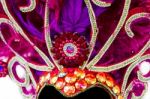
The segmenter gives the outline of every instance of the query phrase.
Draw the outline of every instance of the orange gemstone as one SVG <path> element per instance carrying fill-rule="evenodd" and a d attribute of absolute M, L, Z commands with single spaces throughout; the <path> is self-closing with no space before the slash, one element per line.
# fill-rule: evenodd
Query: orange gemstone
<path fill-rule="evenodd" d="M 58 76 L 54 76 L 50 78 L 50 84 L 55 84 L 58 78 Z"/>
<path fill-rule="evenodd" d="M 80 69 L 76 69 L 74 72 L 75 75 L 79 78 L 84 78 L 85 76 L 85 71 L 84 71 Z"/>
<path fill-rule="evenodd" d="M 61 72 L 66 73 L 67 73 L 67 69 L 65 68 L 64 67 L 61 71 Z"/>
<path fill-rule="evenodd" d="M 36 91 L 37 93 L 40 89 L 40 86 L 38 85 L 37 84 Z"/>
<path fill-rule="evenodd" d="M 64 93 L 69 96 L 75 93 L 75 86 L 69 85 L 68 85 L 64 87 Z"/>
<path fill-rule="evenodd" d="M 106 77 L 105 73 L 98 73 L 96 76 L 97 80 L 102 83 L 104 83 L 106 81 Z"/>
<path fill-rule="evenodd" d="M 58 78 L 58 71 L 57 70 L 53 70 L 50 74 L 50 77 L 49 84 L 55 84 Z"/>
<path fill-rule="evenodd" d="M 50 73 L 48 73 L 45 78 L 47 81 L 50 79 Z"/>
<path fill-rule="evenodd" d="M 59 90 L 63 88 L 65 86 L 65 82 L 64 79 L 60 78 L 59 78 L 56 83 L 55 85 L 56 89 L 60 89 Z"/>
<path fill-rule="evenodd" d="M 77 81 L 75 84 L 76 89 L 81 90 L 85 90 L 87 88 L 87 84 L 85 80 L 81 79 L 82 80 Z"/>
<path fill-rule="evenodd" d="M 42 86 L 43 85 L 45 81 L 45 77 L 43 76 L 41 77 L 40 78 L 39 84 Z"/>
<path fill-rule="evenodd" d="M 113 78 L 109 75 L 107 75 L 106 79 L 106 83 L 108 87 L 113 87 L 114 86 L 114 82 Z"/>
<path fill-rule="evenodd" d="M 96 77 L 92 74 L 87 74 L 85 78 L 85 81 L 89 84 L 95 84 L 96 82 Z"/>
<path fill-rule="evenodd" d="M 118 95 L 120 92 L 120 87 L 117 85 L 115 85 L 112 90 L 113 90 L 114 93 Z"/>
<path fill-rule="evenodd" d="M 68 83 L 74 83 L 77 79 L 76 75 L 75 75 L 71 73 L 70 73 L 65 77 L 65 81 Z"/>
<path fill-rule="evenodd" d="M 119 94 L 118 99 L 124 99 L 122 95 L 120 95 Z"/>

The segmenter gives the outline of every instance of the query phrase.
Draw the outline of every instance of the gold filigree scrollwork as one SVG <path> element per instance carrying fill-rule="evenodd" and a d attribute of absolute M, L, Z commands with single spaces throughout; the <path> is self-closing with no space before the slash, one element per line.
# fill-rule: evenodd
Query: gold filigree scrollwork
<path fill-rule="evenodd" d="M 138 79 L 143 82 L 147 82 L 150 81 L 150 77 L 144 77 L 140 71 L 137 72 L 138 76 Z"/>
<path fill-rule="evenodd" d="M 27 95 L 23 92 L 22 87 L 28 87 L 30 83 L 30 78 L 31 80 L 31 81 L 33 84 L 33 85 L 35 89 L 37 85 L 35 80 L 29 67 L 27 62 L 20 57 L 18 56 L 16 56 L 12 58 L 11 59 L 8 64 L 8 69 L 10 78 L 16 83 L 17 83 L 20 88 L 20 90 L 23 96 L 29 99 L 33 99 L 34 96 L 30 94 L 31 95 Z M 23 66 L 24 69 L 25 67 L 26 74 L 25 81 L 22 83 L 18 81 L 17 80 L 14 75 L 13 72 L 13 65 L 17 62 L 22 66 Z"/>
<path fill-rule="evenodd" d="M 147 55 L 145 55 L 141 57 L 133 63 L 131 64 L 127 70 L 123 80 L 123 84 L 122 84 L 122 87 L 121 90 L 122 92 L 125 92 L 125 88 L 126 88 L 127 83 L 128 79 L 132 71 L 133 71 L 133 70 L 138 64 L 147 59 L 150 59 L 150 54 Z M 138 77 L 141 81 L 145 82 L 145 79 L 143 79 L 144 77 L 142 77 L 141 73 L 140 74 L 138 73 L 139 76 Z M 140 71 L 139 71 L 140 72 Z M 143 80 L 142 79 L 143 79 Z"/>
<path fill-rule="evenodd" d="M 15 78 L 13 72 L 13 66 L 15 63 L 16 61 L 17 63 L 17 57 L 13 57 L 9 62 L 8 65 L 8 69 L 9 75 L 12 80 L 14 80 L 14 82 L 15 82 L 20 86 L 28 87 L 26 86 L 28 86 L 30 81 L 29 76 L 27 73 L 27 70 L 26 73 L 25 82 L 23 83 L 18 82 Z M 19 63 L 21 65 L 25 67 L 26 67 L 26 64 L 24 62 L 20 60 Z"/>
<path fill-rule="evenodd" d="M 100 7 L 107 7 L 111 6 L 111 3 L 110 2 L 106 2 L 101 0 L 92 0 L 92 2 L 96 5 Z"/>
<path fill-rule="evenodd" d="M 36 47 L 34 47 L 37 52 L 38 52 L 41 57 L 42 55 L 43 60 L 48 64 L 46 65 L 40 66 L 30 63 L 29 62 L 30 67 L 31 67 L 37 70 L 45 71 L 49 71 L 53 68 L 50 66 L 48 65 L 50 65 L 49 62 L 50 62 L 46 55 L 42 54 L 44 53 L 42 52 Z M 16 56 L 18 56 L 23 59 L 23 57 L 19 55 L 16 51 L 9 46 L 6 41 L 1 32 L 0 30 L 0 37 L 2 40 L 9 48 Z M 5 18 L 0 18 L 0 24 L 5 23 L 11 26 L 14 30 L 15 32 L 16 28 L 11 21 Z"/>
<path fill-rule="evenodd" d="M 84 0 L 86 5 L 88 9 L 89 15 L 90 20 L 92 29 L 92 36 L 90 42 L 90 47 L 91 45 L 89 56 L 88 54 L 88 58 L 81 68 L 84 69 L 86 66 L 91 55 L 95 45 L 97 36 L 98 34 L 98 30 L 97 26 L 96 17 L 93 10 L 92 6 L 90 2 L 90 0 Z"/>
<path fill-rule="evenodd" d="M 91 71 L 104 72 L 109 72 L 119 69 L 123 68 L 130 64 L 136 60 L 138 60 L 143 54 L 146 50 L 150 48 L 150 41 L 148 41 L 140 51 L 139 53 L 132 57 L 122 62 L 112 65 L 106 66 L 108 67 L 104 67 L 98 66 L 100 67 L 96 66 L 95 66 L 90 69 Z"/>
<path fill-rule="evenodd" d="M 131 97 L 131 99 L 142 99 L 142 98 L 145 94 L 148 89 L 148 87 L 146 83 L 144 83 L 145 88 L 142 93 L 141 96 L 135 96 L 132 92 Z M 132 81 L 128 86 L 124 93 L 124 99 L 128 99 L 129 92 L 132 88 Z"/>
<path fill-rule="evenodd" d="M 30 4 L 29 5 L 24 7 L 20 7 L 20 10 L 23 12 L 30 12 L 34 10 L 36 6 L 36 0 L 30 0 Z"/>
<path fill-rule="evenodd" d="M 104 45 L 97 55 L 88 63 L 86 67 L 91 70 L 95 71 L 97 69 L 98 72 L 102 72 L 104 70 L 100 68 L 102 67 L 95 67 L 95 65 L 102 57 L 108 49 L 115 39 L 119 32 L 121 28 L 122 28 L 128 14 L 128 11 L 130 6 L 131 0 L 125 0 L 125 2 L 122 14 L 119 22 L 115 30 Z M 106 69 L 108 69 L 107 66 Z"/>
<path fill-rule="evenodd" d="M 129 84 L 127 88 L 126 87 L 128 80 L 129 77 L 131 73 L 136 66 L 138 66 L 138 64 L 147 59 L 150 59 L 150 54 L 146 55 L 145 55 L 138 59 L 138 60 L 131 64 L 127 70 L 125 75 L 124 78 L 121 90 L 123 92 L 121 93 L 125 93 L 124 94 L 125 99 L 127 99 L 127 98 L 129 94 L 129 92 L 132 88 L 132 82 Z M 149 79 L 150 81 L 150 77 L 144 77 L 140 71 L 137 71 L 138 77 L 139 80 L 143 82 L 145 87 L 144 91 L 143 91 L 141 96 L 135 96 L 133 93 L 131 97 L 133 98 L 131 99 L 141 99 L 144 95 L 148 88 L 147 83 Z"/>
<path fill-rule="evenodd" d="M 140 12 L 142 13 L 137 13 L 131 16 L 126 22 L 125 26 L 125 30 L 128 36 L 132 38 L 133 36 L 134 38 L 134 34 L 130 27 L 131 27 L 131 23 L 137 19 L 142 18 L 146 18 L 150 20 L 149 14 L 150 16 L 150 14 L 145 12 Z"/>
<path fill-rule="evenodd" d="M 43 52 L 35 45 L 34 44 L 28 37 L 24 32 L 22 29 L 17 23 L 10 13 L 6 4 L 6 2 L 7 1 L 3 0 L 1 1 L 2 5 L 2 6 L 4 10 L 4 11 L 8 17 L 11 21 L 11 24 L 10 24 L 15 30 L 16 32 L 17 30 L 17 34 L 18 33 L 26 40 L 32 45 L 36 52 L 37 50 L 38 53 L 46 63 L 48 67 L 47 66 L 47 70 L 53 69 L 55 66 L 54 65 L 44 53 L 45 52 Z M 39 68 L 40 66 L 29 63 L 31 64 L 32 67 L 33 65 L 33 69 L 34 67 Z"/>
<path fill-rule="evenodd" d="M 45 30 L 44 28 L 45 38 L 46 44 L 50 57 L 51 55 L 52 60 L 58 69 L 59 70 L 61 71 L 62 67 L 62 66 L 59 65 L 56 61 L 55 59 L 54 61 L 53 55 L 51 51 L 52 46 L 53 48 L 51 39 L 50 35 L 50 31 L 49 28 L 50 30 L 49 19 L 49 14 L 50 14 L 48 10 L 48 0 L 46 2 L 45 8 L 45 12 L 44 23 Z"/>

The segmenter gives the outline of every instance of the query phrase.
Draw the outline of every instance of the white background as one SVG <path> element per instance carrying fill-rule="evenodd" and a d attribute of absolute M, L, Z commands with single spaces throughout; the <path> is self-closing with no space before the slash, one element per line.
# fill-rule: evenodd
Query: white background
<path fill-rule="evenodd" d="M 23 98 L 19 91 L 18 87 L 15 83 L 11 81 L 11 80 L 8 76 L 4 78 L 1 78 L 0 81 L 0 99 L 23 99 Z M 143 98 L 144 99 L 150 99 L 150 83 L 149 81 L 149 85 L 148 92 L 146 94 Z"/>

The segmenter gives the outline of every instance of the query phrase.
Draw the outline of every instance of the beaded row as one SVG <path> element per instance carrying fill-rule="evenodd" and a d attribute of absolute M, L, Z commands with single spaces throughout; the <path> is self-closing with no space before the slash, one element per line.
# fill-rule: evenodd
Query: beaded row
<path fill-rule="evenodd" d="M 116 99 L 123 99 L 122 95 L 121 94 L 121 90 L 119 85 L 115 83 L 114 79 L 108 74 L 106 73 L 99 73 L 91 72 L 79 69 L 78 70 L 77 68 L 73 70 L 65 69 L 60 73 L 56 71 L 46 74 L 48 75 L 43 76 L 40 78 L 39 89 L 40 89 L 46 81 L 48 83 L 48 85 L 52 85 L 64 95 L 68 97 L 72 97 L 80 93 L 81 92 L 85 91 L 85 90 L 95 86 L 98 85 L 99 85 L 107 89 L 108 90 L 117 97 L 119 97 Z"/>

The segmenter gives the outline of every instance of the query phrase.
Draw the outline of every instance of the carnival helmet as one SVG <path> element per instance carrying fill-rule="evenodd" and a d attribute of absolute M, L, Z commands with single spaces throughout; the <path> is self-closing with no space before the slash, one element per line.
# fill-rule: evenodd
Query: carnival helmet
<path fill-rule="evenodd" d="M 142 97 L 147 88 L 147 82 L 150 77 L 150 71 L 143 73 L 140 69 L 150 65 L 150 16 L 149 12 L 150 10 L 149 6 L 150 2 L 147 0 L 0 0 L 0 54 L 0 76 L 4 77 L 8 74 L 12 80 L 17 83 L 23 96 L 30 99 L 59 99 L 70 98 L 79 99 L 83 98 L 104 99 L 130 99 Z M 20 77 L 20 70 L 22 70 L 21 75 Z"/>

